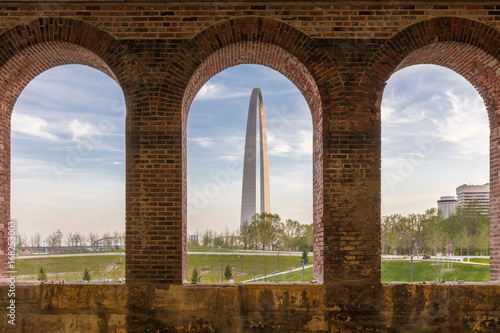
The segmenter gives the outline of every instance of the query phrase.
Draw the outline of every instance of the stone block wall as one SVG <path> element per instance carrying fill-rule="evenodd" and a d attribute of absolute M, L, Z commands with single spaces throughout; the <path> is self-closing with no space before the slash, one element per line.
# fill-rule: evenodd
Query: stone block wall
<path fill-rule="evenodd" d="M 10 119 L 14 103 L 25 86 L 42 71 L 62 64 L 83 64 L 99 69 L 117 81 L 123 90 L 127 107 L 126 132 L 126 286 L 23 286 L 20 298 L 26 333 L 38 323 L 61 323 L 55 330 L 92 331 L 227 331 L 228 326 L 238 331 L 287 331 L 292 323 L 304 331 L 399 331 L 443 331 L 498 330 L 498 282 L 500 278 L 499 117 L 500 4 L 490 1 L 269 1 L 186 1 L 166 2 L 149 0 L 73 1 L 14 1 L 0 1 L 0 226 L 0 272 L 8 272 L 6 230 L 10 212 Z M 184 286 L 186 255 L 186 120 L 190 105 L 199 88 L 212 76 L 229 67 L 244 63 L 265 65 L 287 76 L 306 97 L 313 122 L 314 272 L 317 285 L 215 286 Z M 380 106 L 385 81 L 398 69 L 416 64 L 439 64 L 458 72 L 474 85 L 485 101 L 490 121 L 491 255 L 491 285 L 380 285 L 380 183 L 381 129 Z M 190 302 L 201 298 L 213 307 L 194 307 Z M 84 305 L 70 302 L 75 292 L 86 300 Z"/>

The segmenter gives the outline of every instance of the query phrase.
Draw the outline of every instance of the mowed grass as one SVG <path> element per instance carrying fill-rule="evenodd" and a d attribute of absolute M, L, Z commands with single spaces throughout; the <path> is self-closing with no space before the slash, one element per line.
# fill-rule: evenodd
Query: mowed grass
<path fill-rule="evenodd" d="M 30 281 L 37 280 L 38 276 L 37 273 L 42 266 L 47 275 L 47 281 L 81 281 L 85 268 L 90 269 L 92 281 L 103 281 L 105 277 L 108 280 L 116 280 L 123 279 L 125 275 L 125 256 L 123 252 L 115 255 L 80 256 L 64 257 L 37 258 L 35 255 L 31 258 L 16 260 L 17 281 Z"/>
<path fill-rule="evenodd" d="M 125 258 L 124 253 L 114 255 L 81 256 L 63 257 L 16 259 L 17 281 L 37 281 L 37 273 L 42 266 L 47 273 L 49 281 L 81 281 L 84 269 L 88 267 L 91 271 L 92 281 L 115 280 L 125 279 Z M 201 271 L 201 283 L 215 283 L 222 282 L 221 264 L 223 271 L 228 263 L 232 269 L 234 282 L 253 280 L 254 276 L 254 266 L 256 278 L 267 275 L 266 282 L 302 282 L 302 270 L 275 276 L 269 276 L 278 272 L 278 256 L 274 254 L 270 256 L 255 254 L 238 256 L 237 254 L 219 255 L 207 253 L 205 254 L 188 254 L 188 266 L 187 279 L 191 281 L 192 271 L 196 267 Z M 487 282 L 490 280 L 489 273 L 490 266 L 458 263 L 450 263 L 448 267 L 448 262 L 414 261 L 413 266 L 413 282 L 434 282 L 441 279 L 445 281 Z M 410 261 L 404 260 L 390 261 L 382 260 L 381 282 L 410 282 Z M 279 271 L 282 272 L 301 267 L 300 256 L 290 256 L 282 254 L 279 257 Z M 308 267 L 305 271 L 304 282 L 311 282 L 313 278 L 313 269 Z M 313 256 L 309 256 L 309 263 L 312 263 Z M 265 282 L 261 278 L 258 283 Z M 229 282 L 225 278 L 223 282 Z"/>
<path fill-rule="evenodd" d="M 234 282 L 238 282 L 250 280 L 256 277 L 267 276 L 278 272 L 278 254 L 268 255 L 263 255 L 255 254 L 238 256 L 237 254 L 219 255 L 208 254 L 188 254 L 187 267 L 188 265 L 187 279 L 191 281 L 192 272 L 194 268 L 198 268 L 201 274 L 201 282 L 209 283 L 222 282 L 229 282 L 225 278 L 222 281 L 224 268 L 229 264 L 232 269 L 232 273 Z M 279 273 L 303 266 L 300 260 L 300 256 L 290 256 L 281 254 L 279 257 Z M 274 281 L 278 278 L 283 279 L 283 277 L 271 277 L 265 280 L 270 282 Z M 309 262 L 312 263 L 313 257 L 309 256 Z M 302 281 L 302 274 L 299 280 L 294 281 Z M 312 281 L 312 274 L 309 280 Z"/>
<path fill-rule="evenodd" d="M 480 258 L 473 258 L 469 259 L 469 262 L 480 263 L 486 264 L 490 264 L 490 259 Z"/>
<path fill-rule="evenodd" d="M 441 276 L 443 281 L 447 281 L 452 282 L 461 280 L 467 282 L 487 282 L 491 279 L 489 274 L 490 266 L 459 263 L 436 262 L 428 261 L 413 261 L 413 282 L 422 282 L 426 281 L 431 282 L 441 281 Z M 381 270 L 381 282 L 411 282 L 411 263 L 407 260 L 396 260 L 398 261 L 383 260 Z"/>

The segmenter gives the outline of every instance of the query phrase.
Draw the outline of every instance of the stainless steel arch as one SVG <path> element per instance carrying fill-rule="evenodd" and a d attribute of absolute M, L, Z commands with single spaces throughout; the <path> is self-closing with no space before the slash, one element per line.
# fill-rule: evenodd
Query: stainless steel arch
<path fill-rule="evenodd" d="M 247 123 L 244 160 L 242 191 L 241 216 L 241 228 L 247 222 L 251 221 L 254 214 L 257 212 L 256 207 L 256 133 L 257 103 L 259 106 L 260 167 L 260 208 L 261 212 L 271 213 L 270 200 L 269 167 L 268 160 L 267 139 L 264 106 L 260 88 L 254 88 L 252 92 L 249 105 Z"/>

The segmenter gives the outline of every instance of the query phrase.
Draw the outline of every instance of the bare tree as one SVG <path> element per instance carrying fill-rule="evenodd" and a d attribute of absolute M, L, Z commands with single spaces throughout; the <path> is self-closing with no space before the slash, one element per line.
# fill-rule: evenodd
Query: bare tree
<path fill-rule="evenodd" d="M 32 238 L 32 242 L 31 246 L 34 247 L 39 248 L 41 244 L 41 235 L 37 232 Z"/>
<path fill-rule="evenodd" d="M 87 237 L 90 246 L 95 246 L 99 244 L 96 244 L 97 240 L 99 239 L 99 235 L 96 233 L 90 232 Z"/>
<path fill-rule="evenodd" d="M 74 245 L 73 240 L 74 242 L 74 237 L 72 233 L 69 233 L 66 237 L 66 245 L 68 246 L 72 246 Z"/>

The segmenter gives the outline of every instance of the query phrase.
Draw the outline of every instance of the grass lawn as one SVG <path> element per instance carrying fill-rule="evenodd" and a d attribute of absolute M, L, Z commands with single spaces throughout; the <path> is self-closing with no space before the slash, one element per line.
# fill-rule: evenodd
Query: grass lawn
<path fill-rule="evenodd" d="M 298 271 L 292 272 L 289 273 L 273 277 L 273 282 L 302 282 L 302 274 L 303 274 L 302 270 Z M 311 282 L 313 279 L 313 269 L 312 267 L 310 268 L 306 268 L 304 272 L 304 282 Z"/>
<path fill-rule="evenodd" d="M 413 266 L 413 282 L 433 281 L 435 282 L 442 277 L 442 281 L 450 281 L 452 282 L 460 280 L 468 282 L 488 282 L 490 279 L 489 273 L 490 267 L 485 265 L 478 265 L 458 263 L 450 263 L 448 267 L 448 262 L 414 261 Z M 398 260 L 396 261 L 382 260 L 381 278 L 382 282 L 410 282 L 411 270 L 411 265 L 409 260 Z"/>
<path fill-rule="evenodd" d="M 490 259 L 476 258 L 471 258 L 469 261 L 469 262 L 480 263 L 486 264 L 490 264 Z"/>
<path fill-rule="evenodd" d="M 109 280 L 116 280 L 123 279 L 125 275 L 125 259 L 124 254 L 115 255 L 87 256 L 40 258 L 16 259 L 17 281 L 29 281 L 37 280 L 37 273 L 42 266 L 47 273 L 49 281 L 80 281 L 85 268 L 90 268 L 93 281 L 102 281 L 105 277 Z M 187 277 L 190 282 L 193 270 L 196 266 L 201 272 L 201 282 L 211 283 L 221 282 L 221 263 L 224 270 L 228 263 L 232 269 L 234 282 L 239 282 L 253 279 L 255 270 L 255 276 L 258 277 L 278 272 L 278 255 L 265 256 L 257 254 L 245 255 L 240 257 L 236 254 L 220 255 L 207 253 L 205 254 L 188 254 L 188 268 Z M 448 271 L 448 262 L 414 261 L 413 272 L 414 282 L 443 280 L 450 281 L 485 282 L 489 281 L 489 266 L 458 263 L 451 263 Z M 382 260 L 381 282 L 410 282 L 410 261 L 404 260 L 391 261 Z M 301 267 L 300 256 L 286 256 L 282 254 L 279 258 L 279 272 Z M 302 282 L 302 270 L 268 278 L 267 282 Z M 305 270 L 305 282 L 312 281 L 313 270 L 310 268 Z M 309 256 L 309 262 L 312 263 L 312 256 Z M 477 261 L 485 262 L 484 258 Z"/>
<path fill-rule="evenodd" d="M 62 257 L 40 258 L 34 257 L 26 259 L 16 259 L 17 281 L 30 281 L 37 280 L 37 273 L 42 266 L 47 275 L 49 281 L 81 281 L 83 273 L 85 268 L 90 269 L 92 280 L 102 281 L 105 277 L 109 280 L 114 280 L 123 279 L 125 275 L 125 255 L 116 253 L 118 255 L 86 256 Z"/>
<path fill-rule="evenodd" d="M 278 272 L 278 254 L 270 256 L 257 254 L 253 255 L 243 255 L 239 258 L 238 255 L 211 255 L 208 253 L 205 255 L 200 255 L 188 254 L 188 260 L 187 264 L 188 268 L 187 277 L 189 282 L 191 279 L 193 268 L 198 268 L 202 277 L 200 282 L 212 283 L 217 282 L 221 282 L 221 263 L 224 270 L 228 263 L 232 269 L 234 282 L 239 282 L 249 280 L 254 278 L 254 268 L 256 277 L 267 275 Z M 279 271 L 281 272 L 302 266 L 299 256 L 291 256 L 279 255 Z M 266 280 L 271 281 L 279 277 L 273 277 Z M 312 262 L 312 256 L 309 256 L 309 262 Z M 302 275 L 300 275 L 300 280 L 294 281 L 302 281 Z M 309 280 L 312 281 L 312 274 Z M 228 282 L 226 279 L 224 282 Z"/>

